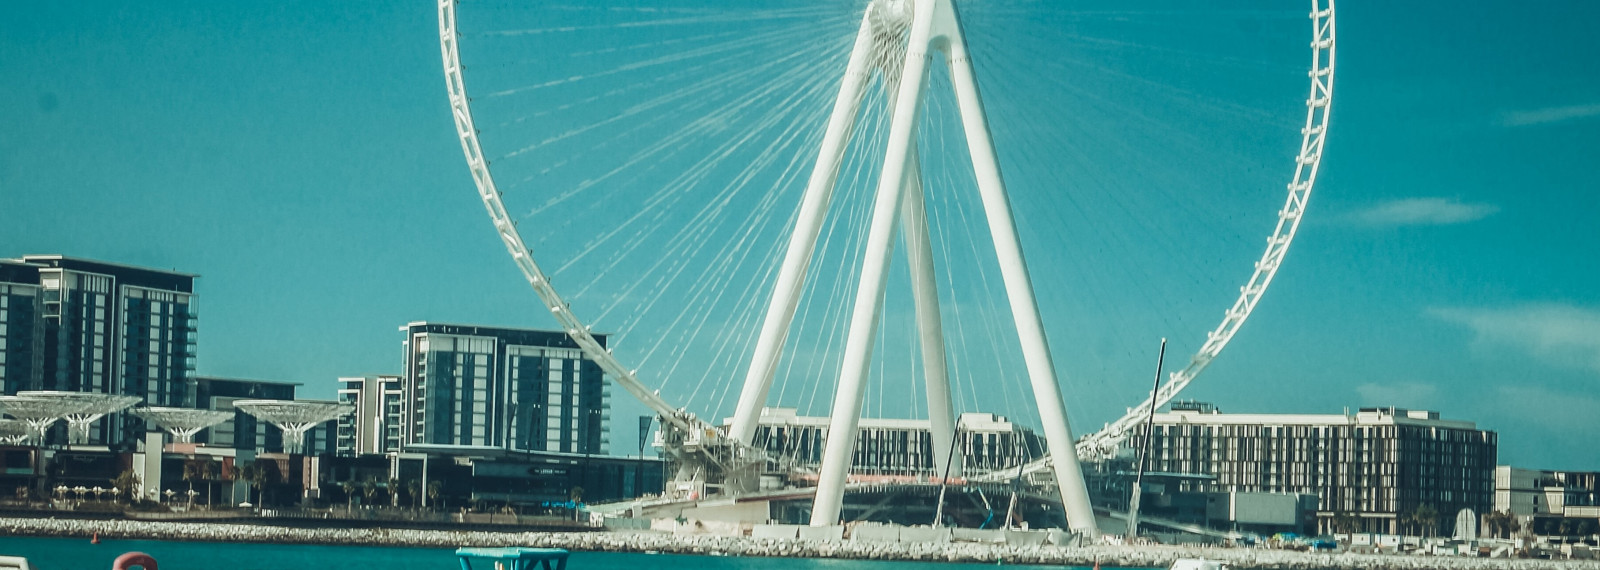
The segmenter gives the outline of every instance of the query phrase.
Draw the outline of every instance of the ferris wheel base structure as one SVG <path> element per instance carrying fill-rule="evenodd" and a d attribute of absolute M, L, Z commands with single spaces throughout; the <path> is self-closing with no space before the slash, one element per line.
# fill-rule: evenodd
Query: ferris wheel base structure
<path fill-rule="evenodd" d="M 882 311 L 895 230 L 904 222 L 919 333 L 925 364 L 925 381 L 936 457 L 949 456 L 953 442 L 953 415 L 944 363 L 944 347 L 916 146 L 917 126 L 926 96 L 929 59 L 941 53 L 947 61 L 977 185 L 1037 405 L 1069 526 L 1075 532 L 1094 538 L 1098 531 L 1072 438 L 1051 355 L 957 11 L 951 0 L 874 0 L 866 10 L 801 208 L 729 434 L 748 443 L 772 380 L 772 370 L 792 320 L 803 280 L 846 148 L 871 74 L 881 75 L 892 114 L 884 160 L 872 208 L 860 279 L 853 304 L 810 523 L 812 527 L 838 525 L 854 452 L 864 396 L 864 386 Z"/>

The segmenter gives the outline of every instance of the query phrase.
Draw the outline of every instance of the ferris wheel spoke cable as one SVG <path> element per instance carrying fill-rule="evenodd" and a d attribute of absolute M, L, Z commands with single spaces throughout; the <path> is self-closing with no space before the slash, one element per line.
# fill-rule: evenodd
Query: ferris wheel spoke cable
<path fill-rule="evenodd" d="M 762 127 L 774 126 L 787 115 L 776 114 L 751 129 L 741 138 L 731 140 L 699 162 L 689 172 L 647 199 L 643 207 L 621 223 L 590 240 L 588 244 L 555 270 L 558 275 L 583 260 L 633 223 L 651 213 L 671 198 L 681 197 L 684 192 L 705 181 L 707 173 L 759 134 Z M 724 120 L 758 102 L 766 102 L 765 98 L 780 89 L 792 88 L 796 82 L 773 83 L 773 88 L 750 97 L 718 114 L 711 115 L 699 122 L 699 128 L 690 129 L 687 134 L 692 135 L 704 130 L 704 126 Z M 703 221 L 710 218 L 707 214 L 709 206 L 696 216 Z M 603 276 L 603 272 L 590 281 L 597 281 Z M 784 102 L 793 103 L 793 96 Z M 630 247 L 624 253 L 632 252 Z M 640 242 L 635 240 L 634 247 Z"/>
<path fill-rule="evenodd" d="M 1048 164 L 1060 162 L 1060 157 L 1043 157 L 1035 152 L 1037 148 L 1059 146 L 1070 150 L 1066 156 L 1073 157 L 1078 166 L 1047 170 L 1044 174 L 1062 186 L 1058 171 L 1072 171 L 1079 186 L 1086 183 L 1091 187 L 1122 187 L 1121 183 L 1103 177 L 1100 171 L 1075 158 L 1083 155 L 1076 141 L 1110 139 L 1112 145 L 1124 149 L 1123 153 L 1143 157 L 1143 162 L 1157 166 L 1171 159 L 1151 154 L 1147 149 L 1160 147 L 1157 143 L 1171 139 L 1165 134 L 1176 129 L 1162 123 L 1161 134 L 1139 129 L 1124 129 L 1119 137 L 1058 135 L 1056 142 L 1046 145 L 1025 145 L 1019 152 L 1027 162 Z M 1211 217 L 1223 217 L 1221 211 L 1205 202 L 1196 204 L 1189 192 L 1175 192 L 1164 183 L 1157 181 L 1148 187 L 1111 190 L 1105 193 L 1123 214 L 1122 219 L 1143 219 L 1140 242 L 1161 244 L 1163 250 L 1180 251 L 1186 235 L 1169 224 L 1139 216 L 1138 212 L 1166 207 L 1184 211 L 1212 210 Z M 1175 274 L 1170 268 L 1156 273 L 1144 263 L 1134 268 L 1122 267 L 1114 269 L 1126 276 L 1117 282 L 1130 283 L 1148 302 L 1163 307 L 1157 314 L 1177 316 L 1177 320 L 1170 316 L 1166 318 L 1170 330 L 1187 330 L 1179 301 L 1170 291 L 1156 289 L 1155 284 L 1172 282 Z M 1035 192 L 1025 194 L 1020 202 L 1025 205 L 1032 199 L 1046 203 L 1032 211 L 1075 212 L 1079 220 L 1066 225 L 1078 227 L 1097 227 L 1103 224 L 1102 217 L 1089 216 L 1077 201 L 1074 192 Z M 1118 251 L 1113 257 L 1127 259 L 1129 254 L 1140 250 L 1132 246 L 1135 236 L 1119 231 L 1095 231 L 1103 246 Z M 1067 238 L 1060 224 L 1035 225 L 1035 230 L 1056 235 L 1059 241 L 1082 241 Z M 1192 262 L 1179 267 L 1189 269 L 1188 278 L 1196 284 L 1203 283 Z M 1100 287 L 1080 287 L 1073 290 L 1098 297 Z M 1128 203 L 1129 198 L 1154 194 L 1155 199 L 1136 204 Z M 1090 275 L 1082 267 L 1071 275 Z M 1205 282 L 1216 283 L 1216 276 L 1206 276 Z M 1075 255 L 1062 261 L 1076 262 Z M 1096 374 L 1097 378 L 1104 384 L 1104 375 Z M 1074 89 L 1072 85 L 1061 84 L 1063 88 Z M 1116 111 L 1116 117 L 1127 113 Z M 1098 273 L 1110 268 L 1097 268 Z M 1062 208 L 1062 199 L 1069 208 Z"/>
<path fill-rule="evenodd" d="M 745 66 L 730 65 L 748 55 L 746 51 L 759 51 L 774 45 L 795 45 L 795 39 L 803 36 L 800 31 L 785 28 L 780 30 L 759 32 L 754 38 L 766 40 L 762 43 L 750 45 L 745 49 L 723 57 L 683 67 L 670 72 L 651 77 L 647 80 L 633 82 L 621 87 L 523 115 L 496 125 L 500 128 L 521 124 L 530 120 L 564 113 L 583 106 L 641 91 L 652 91 L 685 78 L 698 78 L 690 88 L 700 92 L 692 86 L 712 87 L 729 85 L 733 77 L 745 75 L 748 70 Z M 664 93 L 657 97 L 664 98 L 678 96 L 679 89 L 664 89 Z M 671 113 L 663 113 L 644 122 L 654 123 L 670 117 Z"/>
<path fill-rule="evenodd" d="M 625 169 L 649 160 L 651 166 L 636 174 L 635 179 L 627 181 L 623 184 L 610 185 L 610 190 L 597 199 L 589 200 L 589 204 L 585 211 L 595 213 L 603 206 L 609 206 L 609 200 L 615 196 L 619 187 L 633 183 L 638 183 L 638 177 L 648 174 L 655 164 L 676 155 L 686 147 L 684 143 L 701 134 L 705 125 L 700 123 L 682 128 L 647 148 L 629 159 L 627 163 L 608 174 L 611 175 L 619 174 Z M 675 188 L 674 184 L 663 185 L 661 192 L 665 192 Z M 580 192 L 594 186 L 592 183 L 576 191 Z M 570 224 L 576 216 L 568 216 L 566 223 Z M 735 102 L 723 107 L 726 109 L 739 104 Z M 680 175 L 675 181 L 681 181 L 684 175 Z"/>
<path fill-rule="evenodd" d="M 472 34 L 481 37 L 504 37 L 570 33 L 586 31 L 617 30 L 688 25 L 702 25 L 712 23 L 745 23 L 755 21 L 783 19 L 802 20 L 838 13 L 829 9 L 793 9 L 750 12 L 736 12 L 715 16 L 685 17 L 634 21 L 594 25 L 559 26 L 536 28 L 480 31 Z"/>
<path fill-rule="evenodd" d="M 720 299 L 731 287 L 726 286 L 734 270 L 747 262 L 755 247 L 739 247 L 749 243 L 751 234 L 769 221 L 774 211 L 776 188 L 768 191 L 766 200 L 758 210 L 761 214 L 743 224 L 745 231 L 739 239 L 727 241 L 717 258 L 722 260 L 721 267 L 727 268 L 708 278 L 696 281 L 702 290 L 694 294 L 696 298 L 703 298 L 709 288 L 712 298 L 706 303 L 691 302 L 688 309 L 679 314 L 680 319 L 685 314 L 694 313 L 699 320 L 689 323 L 690 345 L 699 337 L 711 315 L 709 311 L 695 310 L 696 306 L 716 307 L 720 305 Z M 713 360 L 713 366 L 706 368 L 693 393 L 698 394 L 702 385 L 717 368 L 715 362 L 726 363 L 731 356 L 729 352 L 736 344 L 726 338 L 735 331 L 747 331 L 755 302 L 759 297 L 755 292 L 773 276 L 771 264 L 767 263 L 761 279 L 747 280 L 735 304 L 743 315 L 733 327 L 720 327 L 712 344 L 720 348 Z M 803 140 L 801 131 L 791 130 L 780 144 L 763 152 L 763 160 L 770 162 L 781 154 L 785 154 L 796 141 Z M 767 240 L 771 243 L 760 260 L 772 261 L 780 250 L 779 240 Z M 744 181 L 732 188 L 735 193 L 750 179 L 746 176 Z M 751 335 L 742 335 L 744 343 L 748 343 Z M 797 173 L 798 169 L 790 168 L 789 173 Z M 680 361 L 685 353 L 679 352 Z"/>
<path fill-rule="evenodd" d="M 585 126 L 575 128 L 511 152 L 505 155 L 502 160 L 515 157 L 538 149 L 650 111 L 675 101 L 688 101 L 690 106 L 701 104 L 708 91 L 713 93 L 727 88 L 728 84 L 744 78 L 755 77 L 762 73 L 779 67 L 805 55 L 810 55 L 809 51 L 799 50 L 760 66 L 740 68 L 718 81 L 714 78 L 680 90 L 671 91 L 640 104 L 629 107 L 620 114 Z M 629 166 L 643 160 L 643 156 L 636 155 L 636 161 L 616 168 L 599 177 L 588 179 L 576 187 L 551 197 L 530 212 L 530 216 L 540 213 L 571 198 L 625 170 Z M 659 151 L 668 145 L 658 144 L 654 146 Z M 657 117 L 671 116 L 664 113 Z"/>
<path fill-rule="evenodd" d="M 1003 385 L 1012 383 L 1003 381 L 1008 377 L 1009 368 L 1005 363 L 1004 353 L 999 348 L 998 339 L 1005 331 L 998 321 L 1001 315 L 1009 315 L 1009 309 L 1003 310 L 995 304 L 996 291 L 989 280 L 987 271 L 975 270 L 966 272 L 977 276 L 977 290 L 981 309 L 977 316 L 978 333 L 984 338 L 974 339 L 967 336 L 965 327 L 958 328 L 959 346 L 974 347 L 980 342 L 988 345 L 997 362 L 996 375 L 992 380 L 1002 382 L 1001 392 L 1006 410 L 1013 410 L 1009 391 Z M 977 263 L 986 263 L 988 257 L 977 243 L 976 231 L 961 232 L 966 252 L 970 255 L 969 259 Z M 968 212 L 966 201 L 955 199 L 950 200 L 955 213 L 955 228 L 977 228 Z M 982 409 L 976 390 L 977 377 L 968 379 L 973 385 L 974 410 Z M 965 188 L 974 188 L 976 183 L 959 186 Z"/>
<path fill-rule="evenodd" d="M 622 165 L 614 168 L 598 177 L 585 180 L 576 187 L 549 199 L 529 214 L 537 214 L 579 195 L 590 189 L 631 168 L 640 164 L 654 164 L 665 158 L 683 152 L 686 147 L 684 143 L 704 134 L 707 125 L 714 124 L 716 119 L 731 116 L 731 111 L 747 107 L 752 103 L 748 100 L 736 100 L 726 104 L 720 109 L 711 113 L 709 117 L 683 127 L 632 156 Z M 599 207 L 600 199 L 590 205 L 591 209 Z M 681 180 L 689 174 L 680 174 L 677 180 Z M 750 70 L 751 74 L 763 70 Z"/>
<path fill-rule="evenodd" d="M 669 259 L 681 259 L 683 250 L 690 244 L 701 242 L 700 236 L 708 229 L 709 224 L 694 224 L 695 230 L 693 234 L 682 233 L 674 237 L 666 255 L 659 256 L 652 266 L 644 273 L 644 277 L 633 282 L 624 294 L 631 294 L 640 284 L 649 282 L 649 276 L 656 273 Z M 779 183 L 773 188 L 781 188 L 792 182 L 795 170 L 794 165 L 798 162 L 798 158 L 792 158 L 790 167 L 780 178 Z M 624 325 L 624 329 L 628 329 L 649 311 L 650 305 L 632 313 L 630 322 Z M 771 205 L 777 194 L 770 191 L 762 206 L 763 213 L 771 212 Z M 667 281 L 664 275 L 654 281 L 652 290 L 663 290 Z M 601 319 L 621 304 L 614 304 L 602 313 Z M 680 273 L 687 264 L 676 264 L 675 271 Z M 811 139 L 806 139 L 805 145 L 810 143 Z M 745 226 L 751 226 L 752 222 L 747 222 Z"/>
<path fill-rule="evenodd" d="M 793 382 L 802 382 L 811 389 L 802 409 L 808 412 L 816 409 L 817 399 L 825 385 L 831 390 L 835 385 L 823 380 L 838 366 L 833 345 L 841 336 L 848 304 L 826 301 L 841 298 L 842 290 L 859 280 L 861 245 L 864 241 L 868 208 L 859 206 L 861 197 L 868 189 L 869 171 L 880 161 L 886 147 L 880 135 L 888 118 L 880 102 L 869 98 L 863 101 L 858 121 L 868 134 L 856 140 L 867 141 L 865 147 L 857 146 L 849 161 L 842 163 L 840 167 L 849 169 L 851 182 L 840 185 L 841 195 L 835 198 L 841 215 L 828 216 L 819 255 L 814 255 L 807 271 L 813 275 L 833 274 L 834 279 L 828 284 L 825 295 L 821 279 L 806 280 L 800 331 L 815 330 L 814 340 L 808 344 L 801 342 L 799 346 L 822 347 L 821 351 L 810 356 L 803 376 L 796 378 L 794 368 L 799 350 L 785 357 L 789 365 L 783 378 L 784 385 Z M 842 262 L 843 270 L 824 273 L 834 236 L 841 236 L 841 247 L 847 259 Z M 807 328 L 812 315 L 819 312 L 823 314 L 820 326 Z M 812 309 L 813 300 L 824 301 L 823 311 Z M 833 396 L 830 392 L 826 401 L 831 401 Z"/>
<path fill-rule="evenodd" d="M 742 181 L 727 187 L 720 200 L 706 205 L 698 216 L 698 220 L 686 225 L 697 232 L 709 226 L 708 222 L 715 218 L 712 214 L 726 207 L 727 201 L 749 182 L 750 178 L 747 174 Z M 759 169 L 769 165 L 776 155 L 791 146 L 797 136 L 791 131 L 785 138 L 779 140 L 784 146 L 767 149 L 761 158 L 751 164 L 750 168 Z M 753 222 L 755 215 L 770 213 L 773 199 L 770 195 L 774 192 L 769 189 L 769 195 L 764 201 L 764 207 L 752 211 L 750 215 L 742 225 L 746 227 L 746 234 L 760 224 Z M 672 240 L 678 246 L 692 245 L 697 248 L 703 248 L 706 242 L 702 240 L 684 240 L 683 238 L 687 233 L 682 232 Z M 675 264 L 675 270 L 681 272 L 686 264 Z M 733 243 L 725 241 L 724 250 Z M 701 280 L 702 286 L 712 280 Z M 780 116 L 777 120 L 786 119 Z"/>
<path fill-rule="evenodd" d="M 735 52 L 746 52 L 752 48 L 771 42 L 773 38 L 763 35 L 756 35 L 702 47 L 681 51 L 620 65 L 605 70 L 587 74 L 549 80 L 543 82 L 504 89 L 486 94 L 483 98 L 488 99 L 520 94 L 543 89 L 593 80 L 644 69 L 696 59 L 711 55 Z M 821 28 L 830 23 L 842 22 L 845 18 L 835 18 L 821 20 L 816 27 Z M 798 36 L 800 31 L 789 28 L 783 28 L 792 36 Z M 815 32 L 815 29 L 802 30 Z"/>
<path fill-rule="evenodd" d="M 954 318 L 955 339 L 967 339 L 965 312 L 962 308 L 967 305 L 959 300 L 964 286 L 955 277 L 954 268 L 956 264 L 951 248 L 955 238 L 947 228 L 957 227 L 946 223 L 958 207 L 955 203 L 952 192 L 941 192 L 934 195 L 941 197 L 942 205 L 928 210 L 936 217 L 935 232 L 937 247 L 942 255 L 942 259 L 937 260 L 944 269 L 946 279 L 953 300 L 951 313 Z M 957 397 L 966 399 L 959 403 L 958 410 L 977 411 L 979 407 L 975 380 L 966 364 L 965 354 L 960 350 L 947 352 L 947 356 L 950 360 L 949 373 L 954 384 Z M 946 188 L 957 188 L 954 178 L 946 170 L 941 176 Z M 962 392 L 964 386 L 967 390 Z"/>
<path fill-rule="evenodd" d="M 670 91 L 642 103 L 630 106 L 618 114 L 585 126 L 573 128 L 509 152 L 501 156 L 499 160 L 513 158 L 587 133 L 603 127 L 634 119 L 647 112 L 652 111 L 670 102 L 682 100 L 697 101 L 697 97 L 704 97 L 706 92 L 717 92 L 727 88 L 727 84 L 708 80 L 692 86 Z M 763 65 L 738 69 L 734 71 L 735 77 L 754 76 L 762 72 L 784 65 L 801 56 L 813 53 L 806 50 L 797 50 L 789 54 L 774 59 Z"/>

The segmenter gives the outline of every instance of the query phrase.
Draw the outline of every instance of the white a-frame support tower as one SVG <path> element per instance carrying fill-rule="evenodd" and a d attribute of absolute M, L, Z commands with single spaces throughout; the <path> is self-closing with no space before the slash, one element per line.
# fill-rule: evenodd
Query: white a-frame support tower
<path fill-rule="evenodd" d="M 941 53 L 946 57 L 983 204 L 1071 530 L 1093 537 L 1098 534 L 1024 257 L 1022 253 L 968 52 L 952 0 L 874 0 L 866 11 L 794 229 L 733 420 L 730 436 L 747 444 L 751 443 L 797 305 L 805 275 L 830 201 L 842 159 L 871 76 L 879 72 L 891 97 L 892 116 L 885 159 L 875 198 L 860 281 L 853 308 L 811 523 L 814 527 L 838 524 L 864 396 L 863 388 L 878 327 L 896 224 L 903 223 L 911 270 L 916 316 L 926 372 L 925 382 L 936 457 L 947 457 L 953 444 L 954 427 L 936 285 L 916 145 L 916 128 L 921 110 L 930 55 Z"/>

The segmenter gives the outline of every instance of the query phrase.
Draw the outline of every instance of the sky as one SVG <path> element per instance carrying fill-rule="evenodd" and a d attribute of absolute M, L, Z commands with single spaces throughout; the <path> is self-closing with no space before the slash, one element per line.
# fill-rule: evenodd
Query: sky
<path fill-rule="evenodd" d="M 199 273 L 200 374 L 302 382 L 304 397 L 332 398 L 338 376 L 399 372 L 401 325 L 414 320 L 552 327 L 488 226 L 462 159 L 443 88 L 432 3 L 290 2 L 33 3 L 16 6 L 1 25 L 0 140 L 0 256 L 54 253 Z M 1212 401 L 1226 411 L 1324 413 L 1381 405 L 1431 409 L 1500 433 L 1500 462 L 1531 468 L 1600 469 L 1600 232 L 1595 225 L 1600 193 L 1591 166 L 1600 143 L 1600 90 L 1586 24 L 1600 17 L 1600 5 L 1584 2 L 1450 4 L 1342 2 L 1333 127 L 1306 223 L 1270 293 L 1234 343 L 1183 397 Z M 1291 169 L 1305 87 L 1301 3 L 1262 17 L 1201 14 L 1206 27 L 1184 27 L 1156 10 L 1074 19 L 1069 12 L 970 11 L 971 39 L 1010 45 L 977 59 L 1008 177 L 1077 432 L 1116 418 L 1147 386 L 1156 336 L 1173 336 L 1176 354 L 1194 350 L 1249 272 Z M 482 101 L 485 149 L 505 166 L 496 175 L 565 189 L 671 178 L 744 127 L 806 125 L 787 146 L 742 152 L 774 176 L 815 137 L 853 24 L 846 8 L 839 17 L 805 23 L 840 35 L 794 47 L 801 73 L 761 75 L 753 47 L 715 43 L 740 35 L 743 23 L 705 22 L 702 43 L 669 48 L 678 28 L 600 30 L 582 47 L 558 33 L 464 37 L 469 87 Z M 541 211 L 545 198 L 506 192 L 535 251 L 578 252 L 621 194 L 588 194 Z M 642 70 L 628 67 L 627 45 L 647 46 L 652 57 L 715 47 L 751 72 L 661 109 L 629 115 L 702 60 L 668 58 Z M 495 97 L 490 91 L 522 85 L 520 76 L 574 77 L 586 67 L 652 75 L 660 84 L 605 83 Z M 591 315 L 622 304 L 648 315 L 638 297 L 673 300 L 677 292 L 648 293 L 643 274 L 569 279 L 597 285 Z M 619 114 L 636 127 L 566 149 L 507 156 L 526 142 L 604 122 Z M 603 178 L 605 162 L 630 152 L 579 152 L 687 133 L 680 145 L 615 178 Z M 782 235 L 797 192 L 770 181 L 765 218 L 744 218 L 762 237 Z M 645 411 L 614 389 L 612 452 L 634 453 L 633 416 Z M 647 346 L 671 328 L 633 330 L 625 308 L 601 322 L 630 346 Z M 645 92 L 538 120 L 562 101 L 624 87 Z M 562 25 L 655 18 L 572 5 Z M 867 403 L 885 414 L 910 413 L 894 385 L 880 384 Z M 743 163 L 732 159 L 683 184 L 693 197 L 700 181 L 732 180 Z M 765 298 L 754 263 L 731 287 L 745 299 Z M 961 199 L 930 193 L 931 215 L 949 223 Z M 707 122 L 686 122 L 737 101 L 757 105 Z M 719 401 L 680 393 L 717 414 L 731 403 L 724 388 Z M 923 152 L 962 145 L 952 136 L 928 136 Z M 891 300 L 884 327 L 906 321 L 905 305 Z M 973 311 L 994 300 L 976 295 L 951 303 Z M 1088 210 L 1120 207 L 1127 215 L 1108 222 Z M 794 79 L 762 97 L 751 92 L 782 77 Z M 994 393 L 1022 397 L 1025 384 L 1013 381 Z M 971 407 L 992 401 L 970 380 Z M 747 318 L 723 326 L 728 332 L 750 330 Z M 665 227 L 695 227 L 688 218 L 669 218 Z M 777 100 L 797 93 L 793 116 Z M 974 282 L 953 271 L 948 288 Z"/>

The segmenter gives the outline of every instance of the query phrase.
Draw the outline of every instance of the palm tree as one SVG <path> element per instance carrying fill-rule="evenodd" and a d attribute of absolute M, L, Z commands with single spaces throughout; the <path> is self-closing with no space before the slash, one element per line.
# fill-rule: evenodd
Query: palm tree
<path fill-rule="evenodd" d="M 260 504 L 264 502 L 264 487 L 268 478 L 268 474 L 263 461 L 258 459 L 254 462 L 240 469 L 238 476 L 241 479 L 246 481 L 256 492 L 257 499 L 256 503 Z"/>
<path fill-rule="evenodd" d="M 362 483 L 362 493 L 365 499 L 364 504 L 366 506 L 370 506 L 374 497 L 377 493 L 378 485 L 376 478 L 369 477 L 367 480 Z"/>
<path fill-rule="evenodd" d="M 1419 530 L 1420 535 L 1426 537 L 1431 537 L 1437 529 L 1438 513 L 1430 504 L 1422 504 L 1411 511 L 1410 516 L 1411 521 Z"/>
<path fill-rule="evenodd" d="M 398 504 L 399 492 L 401 487 L 400 480 L 397 478 L 392 477 L 388 480 L 386 489 L 391 502 L 391 507 L 397 508 Z"/>
<path fill-rule="evenodd" d="M 196 457 L 192 457 L 185 460 L 183 468 L 182 478 L 188 485 L 190 493 L 188 493 L 189 501 L 188 508 L 192 508 L 194 495 L 194 482 L 202 477 L 202 460 Z"/>
<path fill-rule="evenodd" d="M 1510 538 L 1520 527 L 1514 515 L 1509 512 L 1501 511 L 1494 511 L 1485 516 L 1485 523 L 1490 529 L 1492 536 L 1496 538 Z"/>
<path fill-rule="evenodd" d="M 1346 511 L 1340 511 L 1333 516 L 1332 522 L 1335 532 L 1344 533 L 1354 533 L 1358 527 L 1359 523 L 1359 518 L 1356 514 Z"/>
<path fill-rule="evenodd" d="M 430 505 L 435 509 L 440 509 L 441 506 L 439 500 L 442 493 L 442 483 L 437 480 L 428 483 L 427 495 L 430 501 Z"/>
<path fill-rule="evenodd" d="M 121 489 L 128 494 L 132 503 L 135 499 L 141 495 L 138 491 L 141 483 L 139 476 L 130 468 L 121 472 L 112 482 L 114 488 Z"/>
<path fill-rule="evenodd" d="M 206 490 L 206 507 L 209 509 L 212 505 L 212 489 L 220 471 L 220 465 L 215 461 L 208 457 L 201 463 L 201 479 L 205 482 Z"/>
<path fill-rule="evenodd" d="M 413 509 L 415 510 L 419 507 L 421 484 L 419 479 L 410 479 L 406 486 L 408 494 L 413 501 Z"/>
<path fill-rule="evenodd" d="M 347 513 L 353 509 L 353 500 L 357 486 L 353 480 L 347 480 L 339 484 L 347 498 Z"/>
<path fill-rule="evenodd" d="M 1572 518 L 1563 518 L 1559 525 L 1559 531 L 1562 536 L 1570 536 L 1578 534 L 1578 519 Z"/>

